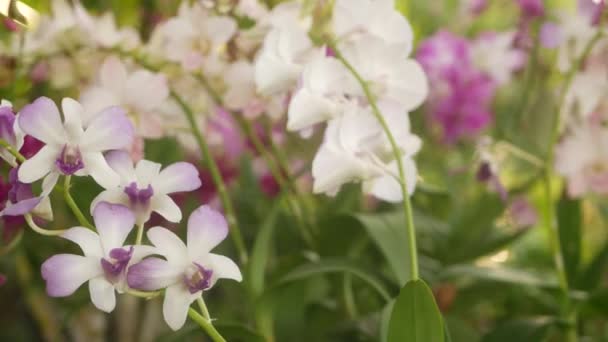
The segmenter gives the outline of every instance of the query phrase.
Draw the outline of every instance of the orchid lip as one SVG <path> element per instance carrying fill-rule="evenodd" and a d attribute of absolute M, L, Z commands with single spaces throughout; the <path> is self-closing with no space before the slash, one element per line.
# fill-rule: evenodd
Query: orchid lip
<path fill-rule="evenodd" d="M 60 155 L 55 162 L 56 165 L 61 172 L 66 175 L 71 175 L 80 170 L 84 168 L 84 163 L 83 163 L 81 154 L 78 148 L 72 147 L 65 145 L 62 150 Z"/>
<path fill-rule="evenodd" d="M 128 250 L 121 248 L 115 248 L 111 250 L 109 254 L 109 258 L 102 258 L 100 262 L 105 274 L 106 278 L 111 281 L 115 281 L 126 269 L 132 257 L 133 253 L 133 247 L 131 246 Z"/>
<path fill-rule="evenodd" d="M 123 189 L 125 193 L 129 198 L 130 203 L 133 207 L 140 208 L 146 208 L 150 205 L 150 200 L 154 194 L 154 191 L 151 185 L 149 185 L 145 188 L 139 189 L 136 183 L 137 182 L 133 182 Z"/>
<path fill-rule="evenodd" d="M 183 280 L 185 285 L 190 293 L 193 294 L 211 287 L 211 281 L 213 274 L 213 270 L 204 268 L 204 267 L 197 263 L 193 263 L 193 264 L 189 269 L 184 276 Z"/>

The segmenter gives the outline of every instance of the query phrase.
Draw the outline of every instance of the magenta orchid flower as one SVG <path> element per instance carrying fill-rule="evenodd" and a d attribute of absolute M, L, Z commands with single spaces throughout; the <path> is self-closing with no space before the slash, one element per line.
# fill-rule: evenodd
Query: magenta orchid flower
<path fill-rule="evenodd" d="M 157 249 L 157 253 L 163 256 L 166 260 L 155 257 L 147 258 L 130 268 L 127 275 L 128 283 L 131 288 L 147 291 L 152 291 L 166 288 L 163 306 L 163 317 L 172 330 L 177 330 L 182 327 L 185 322 L 188 310 L 191 304 L 220 279 L 232 279 L 238 281 L 242 281 L 242 275 L 237 265 L 230 258 L 209 252 L 227 237 L 228 231 L 227 223 L 222 215 L 206 206 L 202 206 L 193 212 L 188 221 L 187 246 L 183 243 L 177 235 L 163 227 L 155 227 L 150 229 L 147 234 L 148 238 Z"/>
<path fill-rule="evenodd" d="M 65 97 L 62 102 L 63 116 L 63 123 L 58 109 L 53 101 L 45 97 L 40 97 L 31 104 L 24 107 L 18 117 L 18 123 L 23 132 L 47 144 L 38 153 L 23 163 L 19 170 L 19 181 L 26 183 L 32 183 L 44 177 L 43 186 L 43 195 L 50 193 L 60 175 L 91 175 L 97 183 L 103 186 L 110 186 L 118 182 L 119 176 L 110 168 L 103 155 L 103 151 L 122 149 L 131 145 L 134 134 L 134 128 L 122 109 L 118 107 L 109 107 L 96 116 L 85 128 L 82 123 L 83 108 L 77 101 Z"/>
<path fill-rule="evenodd" d="M 83 227 L 74 227 L 64 232 L 61 236 L 79 245 L 85 256 L 70 254 L 59 254 L 53 256 L 43 263 L 41 268 L 42 276 L 46 283 L 46 289 L 49 296 L 54 297 L 63 297 L 71 295 L 84 283 L 88 281 L 91 300 L 96 307 L 105 312 L 110 312 L 114 309 L 116 304 L 115 291 L 122 293 L 127 289 L 126 276 L 128 267 L 146 256 L 154 253 L 154 249 L 149 246 L 122 246 L 134 226 L 135 217 L 129 209 L 123 206 L 106 203 L 100 203 L 95 210 L 93 216 L 98 233 Z"/>
<path fill-rule="evenodd" d="M 161 165 L 147 160 L 140 160 L 135 167 L 128 153 L 121 151 L 113 151 L 107 154 L 107 160 L 111 168 L 120 176 L 119 181 L 108 186 L 103 185 L 106 190 L 99 194 L 92 202 L 91 211 L 95 209 L 97 203 L 104 201 L 128 206 L 135 212 L 138 226 L 148 221 L 152 212 L 156 212 L 171 222 L 179 222 L 182 218 L 181 210 L 168 194 L 197 190 L 201 185 L 198 170 L 192 164 L 184 162 L 174 163 L 161 170 Z"/>

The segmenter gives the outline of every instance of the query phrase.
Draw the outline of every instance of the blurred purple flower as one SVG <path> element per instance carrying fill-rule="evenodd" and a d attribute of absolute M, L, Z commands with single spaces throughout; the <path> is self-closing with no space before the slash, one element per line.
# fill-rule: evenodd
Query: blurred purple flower
<path fill-rule="evenodd" d="M 529 202 L 528 200 L 523 197 L 515 197 L 511 202 L 508 209 L 508 212 L 512 219 L 514 224 L 518 228 L 527 228 L 533 226 L 537 223 L 538 219 L 538 214 L 533 206 Z"/>
<path fill-rule="evenodd" d="M 605 10 L 606 4 L 606 0 L 578 0 L 578 9 L 580 13 L 585 15 L 589 17 L 592 24 L 596 25 L 598 24 L 603 11 Z"/>
<path fill-rule="evenodd" d="M 496 84 L 492 79 L 477 69 L 472 63 L 470 43 L 465 39 L 446 31 L 441 31 L 421 43 L 416 59 L 421 63 L 427 74 L 431 85 L 431 92 L 429 99 L 430 120 L 441 128 L 442 138 L 445 143 L 452 144 L 463 138 L 476 135 L 492 121 L 492 114 L 489 107 L 495 92 Z"/>
<path fill-rule="evenodd" d="M 523 13 L 523 15 L 529 18 L 539 17 L 543 16 L 545 11 L 544 7 L 543 0 L 518 0 L 518 4 L 520 8 Z"/>
<path fill-rule="evenodd" d="M 468 6 L 468 10 L 474 15 L 479 15 L 485 11 L 487 9 L 488 5 L 488 1 L 486 0 L 469 0 Z"/>
<path fill-rule="evenodd" d="M 5 275 L 4 274 L 0 274 L 0 286 L 3 286 L 6 282 L 7 279 Z"/>
<path fill-rule="evenodd" d="M 554 23 L 550 22 L 546 22 L 541 26 L 540 33 L 540 41 L 543 47 L 550 49 L 557 48 L 561 44 L 562 40 L 562 35 L 560 26 Z"/>

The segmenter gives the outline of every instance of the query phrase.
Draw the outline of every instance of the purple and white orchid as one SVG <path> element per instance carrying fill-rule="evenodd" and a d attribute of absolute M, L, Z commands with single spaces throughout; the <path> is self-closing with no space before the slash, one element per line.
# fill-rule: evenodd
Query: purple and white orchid
<path fill-rule="evenodd" d="M 50 201 L 48 197 L 44 196 L 35 197 L 30 184 L 25 184 L 19 181 L 17 176 L 18 170 L 17 168 L 12 168 L 9 173 L 9 183 L 10 187 L 7 194 L 5 203 L 0 203 L 0 208 L 3 208 L 0 212 L 0 217 L 5 216 L 20 216 L 31 213 L 46 220 L 53 220 L 53 214 Z"/>
<path fill-rule="evenodd" d="M 147 234 L 148 238 L 157 249 L 157 253 L 164 256 L 166 260 L 155 257 L 148 258 L 133 266 L 129 269 L 127 277 L 128 283 L 131 288 L 147 291 L 152 291 L 166 288 L 163 306 L 163 315 L 167 323 L 173 330 L 177 330 L 183 326 L 190 306 L 205 291 L 211 288 L 218 280 L 223 278 L 241 281 L 242 275 L 237 265 L 230 258 L 209 252 L 227 237 L 228 231 L 227 223 L 222 215 L 207 206 L 202 206 L 192 213 L 188 221 L 187 246 L 183 243 L 177 235 L 163 227 L 155 227 L 150 229 Z"/>
<path fill-rule="evenodd" d="M 135 167 L 128 153 L 121 151 L 113 151 L 107 154 L 107 160 L 110 166 L 120 177 L 119 181 L 108 186 L 103 185 L 106 189 L 95 198 L 91 205 L 91 212 L 95 209 L 97 203 L 104 201 L 128 206 L 135 212 L 137 219 L 137 224 L 140 225 L 148 221 L 152 212 L 156 212 L 171 222 L 179 222 L 182 218 L 181 210 L 168 194 L 197 190 L 201 185 L 198 170 L 191 163 L 180 162 L 170 165 L 161 171 L 161 165 L 147 160 L 140 160 Z"/>
<path fill-rule="evenodd" d="M 85 128 L 82 123 L 83 107 L 73 99 L 63 98 L 62 105 L 64 119 L 63 123 L 58 109 L 53 101 L 46 97 L 41 97 L 22 109 L 18 117 L 18 123 L 23 132 L 30 135 L 46 144 L 37 154 L 23 163 L 19 170 L 19 181 L 26 183 L 32 183 L 44 177 L 43 186 L 43 195 L 47 195 L 55 185 L 60 175 L 90 175 L 102 186 L 110 186 L 117 183 L 119 176 L 110 168 L 103 155 L 103 151 L 122 149 L 131 145 L 134 134 L 134 128 L 122 109 L 118 107 L 109 107 L 96 116 Z"/>
<path fill-rule="evenodd" d="M 96 208 L 93 215 L 98 234 L 89 229 L 82 227 L 74 227 L 64 232 L 61 236 L 79 245 L 85 256 L 70 254 L 56 254 L 43 263 L 41 270 L 42 276 L 46 283 L 46 289 L 49 296 L 54 297 L 63 297 L 71 295 L 84 283 L 88 281 L 91 299 L 94 305 L 102 311 L 111 312 L 116 306 L 115 290 L 122 294 L 127 289 L 126 276 L 128 267 L 146 256 L 154 253 L 154 249 L 149 246 L 122 246 L 133 227 L 135 222 L 135 217 L 129 209 L 123 206 L 106 203 L 100 203 Z"/>
<path fill-rule="evenodd" d="M 0 103 L 0 138 L 18 151 L 23 146 L 24 140 L 24 135 L 21 131 L 16 123 L 16 116 L 13 111 L 12 104 L 6 100 L 2 100 Z M 16 166 L 16 161 L 14 156 L 5 148 L 0 148 L 0 158 L 4 159 L 8 163 L 13 166 Z"/>

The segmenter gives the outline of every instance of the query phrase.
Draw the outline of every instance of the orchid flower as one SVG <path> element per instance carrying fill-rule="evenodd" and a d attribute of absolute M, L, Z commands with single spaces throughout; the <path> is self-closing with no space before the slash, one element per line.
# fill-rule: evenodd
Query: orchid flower
<path fill-rule="evenodd" d="M 18 123 L 23 132 L 30 135 L 46 144 L 37 154 L 23 163 L 19 169 L 19 180 L 24 183 L 32 183 L 44 177 L 43 186 L 43 195 L 48 195 L 56 183 L 60 175 L 91 175 L 96 182 L 103 186 L 109 187 L 119 182 L 119 176 L 110 168 L 103 155 L 104 151 L 120 149 L 127 147 L 133 142 L 133 127 L 123 110 L 117 107 L 110 107 L 104 110 L 84 128 L 82 123 L 83 107 L 73 99 L 63 98 L 62 105 L 64 118 L 63 123 L 58 109 L 53 101 L 45 97 L 41 97 L 31 104 L 24 107 L 18 116 Z"/>
<path fill-rule="evenodd" d="M 35 197 L 30 184 L 25 184 L 19 181 L 17 176 L 18 172 L 18 168 L 12 168 L 9 173 L 9 181 L 10 187 L 7 194 L 5 203 L 0 203 L 0 208 L 3 208 L 0 212 L 0 217 L 5 216 L 20 216 L 31 213 L 38 217 L 42 218 L 49 221 L 53 219 L 53 214 L 50 200 L 48 196 L 43 196 Z"/>
<path fill-rule="evenodd" d="M 24 135 L 16 122 L 16 116 L 12 108 L 12 104 L 5 100 L 0 101 L 0 139 L 2 139 L 16 150 L 20 150 L 24 142 Z M 8 163 L 13 166 L 16 166 L 16 161 L 14 156 L 9 151 L 2 147 L 0 147 L 0 158 L 4 159 Z"/>
<path fill-rule="evenodd" d="M 112 312 L 116 304 L 115 292 L 122 293 L 128 289 L 126 281 L 127 269 L 133 264 L 138 262 L 144 257 L 153 253 L 154 249 L 149 246 L 122 246 L 134 226 L 135 218 L 132 212 L 124 206 L 105 203 L 100 203 L 96 208 L 93 215 L 98 234 L 84 227 L 74 227 L 65 231 L 61 236 L 79 245 L 85 256 L 70 254 L 56 254 L 44 262 L 41 268 L 42 276 L 46 283 L 46 289 L 49 296 L 54 297 L 63 297 L 71 295 L 84 283 L 88 281 L 91 300 L 96 307 L 105 312 Z"/>
<path fill-rule="evenodd" d="M 101 66 L 99 73 L 99 83 L 84 91 L 81 97 L 81 101 L 86 110 L 85 124 L 91 120 L 104 109 L 110 106 L 119 106 L 126 109 L 129 116 L 133 119 L 139 135 L 148 138 L 157 138 L 163 136 L 163 124 L 160 117 L 155 112 L 167 100 L 169 93 L 166 76 L 160 74 L 156 74 L 146 70 L 139 70 L 129 73 L 121 60 L 113 56 L 107 58 Z"/>
<path fill-rule="evenodd" d="M 180 162 L 169 165 L 161 171 L 161 165 L 147 160 L 140 160 L 135 167 L 127 152 L 121 151 L 114 151 L 107 154 L 107 161 L 112 169 L 121 177 L 118 181 L 108 186 L 104 186 L 106 190 L 99 194 L 93 201 L 91 205 L 91 212 L 95 210 L 97 203 L 106 202 L 125 205 L 135 211 L 137 224 L 140 225 L 148 221 L 152 212 L 156 212 L 172 223 L 181 221 L 182 216 L 180 208 L 167 194 L 197 190 L 201 185 L 198 171 L 191 163 Z"/>
<path fill-rule="evenodd" d="M 369 108 L 364 109 L 352 104 L 345 114 L 330 121 L 325 134 L 325 139 L 313 161 L 312 172 L 314 180 L 313 189 L 314 193 L 323 193 L 334 196 L 342 185 L 349 182 L 363 182 L 363 190 L 381 199 L 393 202 L 398 202 L 403 200 L 399 182 L 398 165 L 393 153 L 390 143 L 377 119 L 371 112 Z M 420 149 L 421 143 L 420 139 L 409 132 L 409 119 L 406 112 L 393 104 L 381 103 L 380 107 L 383 114 L 401 151 L 404 170 L 409 194 L 413 193 L 417 179 L 416 167 L 412 157 Z"/>
<path fill-rule="evenodd" d="M 186 246 L 172 231 L 162 227 L 154 227 L 148 230 L 147 234 L 148 238 L 157 249 L 158 254 L 162 255 L 166 260 L 155 257 L 147 258 L 130 268 L 127 277 L 129 286 L 134 289 L 152 291 L 166 288 L 163 306 L 163 317 L 172 330 L 177 330 L 182 327 L 185 322 L 188 310 L 193 301 L 202 296 L 203 291 L 210 290 L 219 279 L 232 279 L 238 281 L 242 281 L 242 275 L 237 265 L 230 258 L 209 252 L 227 237 L 228 231 L 227 223 L 222 215 L 206 206 L 202 206 L 192 213 L 188 221 Z"/>

